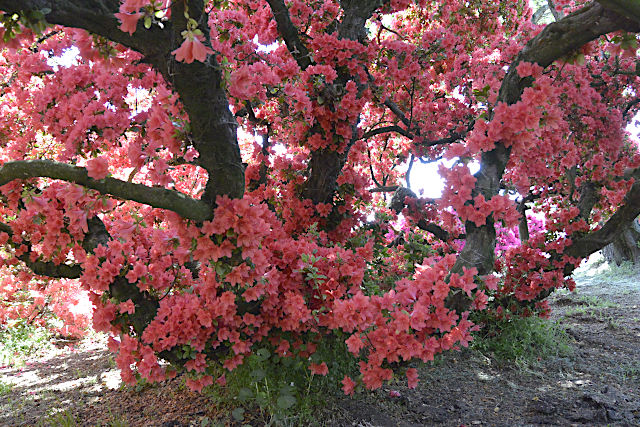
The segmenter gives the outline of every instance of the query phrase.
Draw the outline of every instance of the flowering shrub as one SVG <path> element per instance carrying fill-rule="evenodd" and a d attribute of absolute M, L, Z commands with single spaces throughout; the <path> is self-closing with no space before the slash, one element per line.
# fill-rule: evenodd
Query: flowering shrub
<path fill-rule="evenodd" d="M 625 129 L 639 105 L 629 98 L 639 91 L 634 52 L 638 18 L 596 3 L 565 2 L 559 7 L 577 11 L 548 26 L 533 23 L 529 2 L 364 2 L 264 1 L 124 0 L 116 12 L 73 1 L 48 10 L 35 1 L 0 1 L 2 36 L 0 59 L 0 239 L 6 278 L 2 283 L 0 321 L 29 315 L 46 303 L 64 323 L 62 334 L 79 334 L 87 319 L 73 309 L 84 291 L 93 305 L 92 328 L 111 334 L 110 345 L 125 382 L 162 380 L 185 372 L 193 390 L 234 384 L 233 372 L 267 354 L 306 363 L 309 375 L 331 378 L 349 395 L 361 384 L 373 390 L 399 372 L 413 388 L 420 382 L 416 368 L 408 368 L 410 360 L 430 361 L 437 353 L 468 345 L 477 326 L 469 319 L 480 310 L 495 315 L 545 313 L 544 298 L 559 286 L 573 287 L 569 277 L 581 259 L 602 247 L 640 213 L 640 155 Z M 416 162 L 450 160 L 438 168 L 446 187 L 437 199 L 419 199 L 403 186 Z M 328 342 L 345 347 L 360 373 L 339 375 L 317 349 Z M 471 174 L 470 162 L 478 162 L 479 172 Z"/>
<path fill-rule="evenodd" d="M 62 336 L 78 338 L 84 336 L 91 323 L 92 308 L 87 294 L 77 281 L 68 280 L 54 281 L 44 281 L 32 280 L 19 274 L 16 276 L 5 268 L 3 272 L 0 284 L 0 326 L 9 327 L 19 321 L 23 321 L 30 325 L 37 325 Z"/>

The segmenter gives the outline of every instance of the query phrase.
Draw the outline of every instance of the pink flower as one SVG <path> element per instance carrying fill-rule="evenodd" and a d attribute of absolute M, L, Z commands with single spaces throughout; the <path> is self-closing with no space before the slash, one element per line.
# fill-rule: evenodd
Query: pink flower
<path fill-rule="evenodd" d="M 414 368 L 411 368 L 407 369 L 406 374 L 408 381 L 408 387 L 412 389 L 416 387 L 418 382 L 418 374 L 416 369 Z"/>
<path fill-rule="evenodd" d="M 516 68 L 518 75 L 522 78 L 529 76 L 533 76 L 535 78 L 539 77 L 542 73 L 542 67 L 535 63 L 531 63 L 523 61 L 518 64 Z"/>
<path fill-rule="evenodd" d="M 328 368 L 325 362 L 323 362 L 320 364 L 311 363 L 309 367 L 313 375 L 319 375 L 326 376 L 328 372 Z"/>
<path fill-rule="evenodd" d="M 255 93 L 252 80 L 256 77 L 251 74 L 249 67 L 242 67 L 231 74 L 229 89 L 229 93 L 233 96 L 239 99 L 251 99 Z"/>
<path fill-rule="evenodd" d="M 88 176 L 94 179 L 99 180 L 104 178 L 109 174 L 108 167 L 108 161 L 103 157 L 96 157 L 98 158 L 91 159 L 87 162 L 86 167 L 88 174 Z"/>
<path fill-rule="evenodd" d="M 346 375 L 342 381 L 343 386 L 342 389 L 346 395 L 350 395 L 353 394 L 355 387 L 355 382 L 349 377 L 347 376 Z"/>
<path fill-rule="evenodd" d="M 195 379 L 187 378 L 186 381 L 186 385 L 193 391 L 199 392 L 205 387 L 209 385 L 213 384 L 213 377 L 209 376 L 210 375 L 206 375 L 199 379 Z"/>
<path fill-rule="evenodd" d="M 345 342 L 347 345 L 349 351 L 353 354 L 357 355 L 359 352 L 364 346 L 364 344 L 362 340 L 357 334 L 352 334 Z"/>
<path fill-rule="evenodd" d="M 131 299 L 127 300 L 128 301 L 123 302 L 118 305 L 118 310 L 120 313 L 124 313 L 133 314 L 135 311 L 135 306 Z"/>
<path fill-rule="evenodd" d="M 225 386 L 227 382 L 226 379 L 226 377 L 223 373 L 216 381 L 216 383 L 221 386 Z"/>
<path fill-rule="evenodd" d="M 127 32 L 132 35 L 136 31 L 137 23 L 142 15 L 143 14 L 139 12 L 135 13 L 128 13 L 122 12 L 122 7 L 120 12 L 115 14 L 116 18 L 117 18 L 121 21 L 120 30 L 124 32 Z"/>
<path fill-rule="evenodd" d="M 206 47 L 201 41 L 204 37 L 200 36 L 189 35 L 185 40 L 180 47 L 172 52 L 175 56 L 177 61 L 183 61 L 187 63 L 192 63 L 194 59 L 203 62 L 206 60 L 207 54 L 212 54 L 213 52 L 210 48 Z"/>

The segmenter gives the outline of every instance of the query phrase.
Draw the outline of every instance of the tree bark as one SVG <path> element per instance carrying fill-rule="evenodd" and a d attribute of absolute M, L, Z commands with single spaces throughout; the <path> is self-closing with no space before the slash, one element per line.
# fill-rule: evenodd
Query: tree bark
<path fill-rule="evenodd" d="M 614 238 L 613 242 L 602 249 L 602 253 L 607 262 L 619 265 L 626 260 L 636 264 L 640 262 L 640 248 L 638 244 L 640 241 L 640 225 L 634 220 L 632 224 Z"/>

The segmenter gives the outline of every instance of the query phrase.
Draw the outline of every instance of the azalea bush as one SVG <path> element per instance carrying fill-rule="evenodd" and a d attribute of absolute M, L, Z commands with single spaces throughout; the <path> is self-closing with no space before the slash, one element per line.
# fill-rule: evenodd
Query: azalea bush
<path fill-rule="evenodd" d="M 501 2 L 297 1 L 104 0 L 99 7 L 83 0 L 37 1 L 0 0 L 2 49 L 0 56 L 0 239 L 4 269 L 18 278 L 1 287 L 3 318 L 29 315 L 17 305 L 39 303 L 37 291 L 52 297 L 66 309 L 57 313 L 68 326 L 82 327 L 81 319 L 67 316 L 78 292 L 87 292 L 93 305 L 92 328 L 111 334 L 110 345 L 125 382 L 158 381 L 186 372 L 190 388 L 225 387 L 228 373 L 264 354 L 303 361 L 312 376 L 330 376 L 331 360 L 316 349 L 329 341 L 344 346 L 360 373 L 345 373 L 337 384 L 349 395 L 360 384 L 374 390 L 398 373 L 414 388 L 419 377 L 409 360 L 429 361 L 438 353 L 468 345 L 476 328 L 471 313 L 545 314 L 545 298 L 557 288 L 573 286 L 570 276 L 582 259 L 606 245 L 640 213 L 640 154 L 626 128 L 638 110 L 637 40 L 640 16 L 623 1 L 559 1 L 545 24 L 525 0 Z M 440 161 L 439 173 L 446 184 L 440 198 L 420 198 L 407 187 L 417 164 Z"/>
<path fill-rule="evenodd" d="M 78 281 L 67 280 L 53 281 L 49 279 L 38 280 L 21 272 L 16 273 L 5 266 L 2 270 L 2 279 L 0 283 L 0 331 L 15 329 L 17 325 L 26 325 L 39 326 L 51 333 L 66 338 L 80 338 L 86 335 L 91 325 L 92 308 L 86 291 L 82 287 Z"/>

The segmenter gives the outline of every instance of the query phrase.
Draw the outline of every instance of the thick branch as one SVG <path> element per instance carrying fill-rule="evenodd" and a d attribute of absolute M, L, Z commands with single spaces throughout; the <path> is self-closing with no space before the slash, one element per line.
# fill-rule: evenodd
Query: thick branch
<path fill-rule="evenodd" d="M 78 265 L 56 264 L 52 262 L 41 261 L 37 260 L 33 261 L 31 258 L 31 247 L 27 243 L 27 252 L 26 252 L 19 256 L 16 257 L 23 262 L 34 274 L 58 279 L 62 278 L 73 279 L 79 278 L 82 272 L 82 268 Z M 0 231 L 8 234 L 10 238 L 9 242 L 12 243 L 11 237 L 13 236 L 13 231 L 10 226 L 0 222 Z M 13 244 L 14 248 L 21 246 L 21 244 Z"/>
<path fill-rule="evenodd" d="M 45 16 L 48 23 L 75 28 L 81 28 L 128 47 L 141 53 L 151 60 L 164 62 L 167 54 L 171 49 L 171 22 L 165 23 L 164 29 L 154 26 L 148 30 L 144 29 L 142 19 L 138 24 L 138 30 L 132 36 L 119 30 L 120 23 L 114 14 L 119 11 L 120 0 L 0 0 L 0 9 L 9 13 L 20 13 L 21 11 L 50 9 L 52 11 Z"/>
<path fill-rule="evenodd" d="M 591 182 L 584 182 L 581 188 L 580 198 L 578 202 L 579 216 L 587 222 L 593 208 L 599 199 L 599 195 L 597 186 Z"/>
<path fill-rule="evenodd" d="M 394 102 L 389 98 L 388 98 L 384 100 L 384 105 L 388 107 L 394 114 L 399 119 L 400 119 L 405 126 L 409 127 L 411 126 L 411 122 L 405 115 L 396 103 Z"/>
<path fill-rule="evenodd" d="M 640 23 L 640 2 L 636 0 L 597 0 L 601 5 L 617 14 L 633 20 L 638 23 Z"/>
<path fill-rule="evenodd" d="M 640 214 L 640 182 L 635 182 L 626 195 L 623 204 L 609 220 L 599 229 L 577 239 L 565 250 L 565 254 L 572 257 L 580 258 L 584 258 L 601 249 L 613 241 L 616 236 L 632 223 Z"/>
<path fill-rule="evenodd" d="M 369 189 L 369 192 L 373 193 L 384 192 L 394 192 L 400 187 L 396 185 L 391 185 L 393 186 L 382 186 Z"/>
<path fill-rule="evenodd" d="M 410 139 L 414 139 L 414 135 L 406 130 L 399 126 L 393 125 L 388 125 L 390 126 L 385 126 L 368 131 L 364 133 L 360 139 L 367 139 L 374 136 L 382 134 L 391 132 L 395 132 Z"/>
<path fill-rule="evenodd" d="M 52 11 L 45 16 L 48 23 L 84 29 L 142 53 L 147 61 L 170 82 L 178 93 L 189 116 L 194 144 L 199 153 L 198 164 L 208 171 L 209 178 L 202 199 L 213 206 L 218 195 L 226 194 L 232 197 L 242 197 L 244 190 L 244 172 L 236 135 L 237 124 L 229 109 L 229 103 L 221 83 L 220 68 L 212 54 L 205 63 L 197 61 L 191 64 L 176 62 L 171 52 L 183 42 L 182 32 L 187 27 L 184 15 L 185 1 L 172 2 L 172 20 L 166 23 L 163 29 L 153 25 L 149 30 L 143 28 L 142 20 L 138 23 L 139 29 L 132 36 L 119 30 L 120 23 L 114 15 L 119 9 L 120 1 L 113 0 L 0 0 L 0 10 L 18 13 L 24 10 L 41 10 L 46 8 Z M 204 3 L 200 0 L 188 0 L 190 17 L 202 23 L 199 28 L 208 40 L 208 27 L 203 19 Z"/>
<path fill-rule="evenodd" d="M 439 239 L 444 242 L 449 241 L 451 237 L 449 233 L 441 227 L 433 223 L 429 223 L 423 219 L 416 223 L 418 227 L 423 230 L 431 233 Z M 461 235 L 457 237 L 462 238 Z"/>
<path fill-rule="evenodd" d="M 375 10 L 389 2 L 389 0 L 341 0 L 340 3 L 344 11 L 343 18 L 338 27 L 338 33 L 340 38 L 345 39 L 357 40 L 363 42 L 367 40 L 366 22 L 372 15 Z"/>
<path fill-rule="evenodd" d="M 39 177 L 44 177 L 72 182 L 97 191 L 102 194 L 108 195 L 149 205 L 153 207 L 170 210 L 177 213 L 185 218 L 200 222 L 212 218 L 212 208 L 206 203 L 189 197 L 177 191 L 131 183 L 110 177 L 100 180 L 91 179 L 84 168 L 47 160 L 8 161 L 0 169 L 0 187 L 16 179 L 25 179 Z"/>
<path fill-rule="evenodd" d="M 302 70 L 303 70 L 312 64 L 310 53 L 307 48 L 301 40 L 298 30 L 292 22 L 287 8 L 283 0 L 267 0 L 277 24 L 277 28 L 285 43 L 288 49 Z"/>
<path fill-rule="evenodd" d="M 559 21 L 550 24 L 539 34 L 529 41 L 512 63 L 500 89 L 498 101 L 512 104 L 518 101 L 524 88 L 531 84 L 531 78 L 520 78 L 515 67 L 521 62 L 536 63 L 544 68 L 550 65 L 555 61 L 573 52 L 587 43 L 598 38 L 602 35 L 619 30 L 623 30 L 636 32 L 640 30 L 640 25 L 626 18 L 626 15 L 618 15 L 604 8 L 596 2 L 592 2 L 581 9 L 565 17 Z"/>
<path fill-rule="evenodd" d="M 315 203 L 331 203 L 337 186 L 336 181 L 347 159 L 350 148 L 357 138 L 357 121 L 351 125 L 353 136 L 342 153 L 327 149 L 312 151 L 308 167 L 309 177 L 302 190 L 301 194 L 303 198 L 311 199 Z M 365 23 L 374 11 L 384 3 L 377 0 L 343 0 L 341 4 L 344 10 L 342 20 L 338 25 L 338 34 L 341 39 L 357 40 L 366 44 L 366 32 Z M 336 84 L 343 88 L 351 80 L 359 80 L 351 75 L 346 67 L 339 67 Z M 364 82 L 358 82 L 360 91 L 364 89 Z M 272 3 L 277 0 L 268 0 Z"/>
<path fill-rule="evenodd" d="M 195 148 L 199 151 L 198 164 L 206 170 L 209 176 L 202 200 L 213 206 L 218 195 L 227 195 L 232 198 L 239 198 L 243 196 L 245 182 L 243 165 L 237 140 L 237 122 L 230 110 L 227 96 L 222 84 L 221 67 L 216 60 L 215 55 L 209 55 L 206 62 L 195 61 L 189 64 L 172 60 L 170 68 L 163 71 L 165 77 L 174 87 L 179 94 L 190 120 L 191 130 Z M 174 1 L 172 5 L 173 37 L 175 45 L 182 42 L 181 32 L 186 28 L 187 22 L 184 16 L 185 1 Z M 204 14 L 204 3 L 200 0 L 189 0 L 189 15 L 200 23 L 199 28 L 204 34 L 206 41 L 210 37 Z"/>
<path fill-rule="evenodd" d="M 332 203 L 334 193 L 337 189 L 337 180 L 348 155 L 348 149 L 341 153 L 328 149 L 322 149 L 312 152 L 308 167 L 309 171 L 309 177 L 304 185 L 302 195 L 303 197 L 311 200 L 315 203 Z"/>

